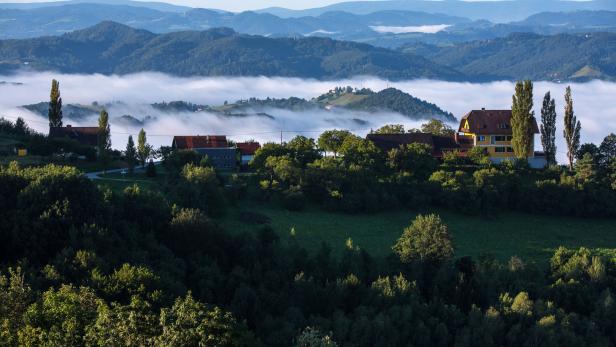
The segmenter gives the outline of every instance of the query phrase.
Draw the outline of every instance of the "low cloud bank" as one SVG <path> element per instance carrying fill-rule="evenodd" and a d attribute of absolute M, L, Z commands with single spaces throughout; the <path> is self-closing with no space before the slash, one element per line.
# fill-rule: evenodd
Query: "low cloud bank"
<path fill-rule="evenodd" d="M 452 25 L 440 24 L 442 25 L 434 25 L 412 26 L 371 26 L 370 28 L 374 31 L 380 33 L 391 33 L 395 34 L 414 33 L 419 33 L 434 34 L 444 30 Z"/>
<path fill-rule="evenodd" d="M 324 129 L 345 128 L 362 135 L 386 123 L 402 123 L 408 128 L 417 127 L 422 123 L 394 113 L 369 114 L 362 112 L 340 111 L 333 112 L 323 111 L 294 112 L 286 110 L 266 110 L 274 119 L 262 116 L 228 117 L 203 112 L 193 113 L 165 113 L 150 107 L 151 103 L 179 100 L 201 104 L 217 105 L 251 97 L 264 98 L 281 98 L 293 96 L 311 99 L 337 86 L 350 86 L 378 91 L 388 87 L 394 87 L 435 104 L 459 118 L 472 109 L 486 108 L 491 109 L 510 108 L 514 84 L 506 81 L 479 84 L 421 80 L 394 82 L 368 77 L 331 81 L 304 80 L 293 78 L 268 78 L 264 77 L 236 78 L 179 78 L 157 73 L 145 73 L 122 76 L 86 75 L 69 75 L 50 73 L 26 73 L 10 76 L 0 76 L 0 81 L 19 82 L 24 84 L 0 83 L 0 115 L 13 120 L 18 116 L 25 118 L 31 127 L 42 132 L 47 132 L 47 119 L 18 107 L 48 100 L 51 78 L 59 79 L 64 104 L 114 103 L 109 109 L 112 120 L 112 141 L 115 148 L 124 148 L 128 134 L 136 134 L 140 127 L 115 120 L 126 113 L 138 119 L 150 116 L 156 119 L 146 123 L 145 127 L 154 145 L 169 145 L 173 135 L 208 134 L 227 134 L 234 140 L 254 139 L 260 141 L 279 141 L 281 129 L 284 141 L 298 134 L 315 137 Z M 600 143 L 607 134 L 616 131 L 616 82 L 593 81 L 581 84 L 572 84 L 575 111 L 582 124 L 582 142 Z M 559 160 L 564 161 L 566 150 L 562 137 L 562 123 L 565 85 L 539 81 L 535 86 L 535 112 L 539 121 L 542 97 L 549 89 L 556 99 L 558 115 L 557 143 Z M 65 118 L 65 123 L 76 125 L 96 125 L 96 114 L 79 121 Z M 535 140 L 539 151 L 540 143 L 538 135 Z"/>

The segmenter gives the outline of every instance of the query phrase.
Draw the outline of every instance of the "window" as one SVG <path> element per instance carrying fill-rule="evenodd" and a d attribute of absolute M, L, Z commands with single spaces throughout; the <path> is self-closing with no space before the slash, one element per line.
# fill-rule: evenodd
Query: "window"
<path fill-rule="evenodd" d="M 507 136 L 506 139 L 507 137 L 507 141 L 512 141 L 513 137 L 514 136 Z"/>
<path fill-rule="evenodd" d="M 479 137 L 478 135 L 478 141 L 483 142 L 486 140 L 486 139 L 484 135 L 480 135 Z"/>
<path fill-rule="evenodd" d="M 512 147 L 508 147 L 506 148 L 507 152 L 508 153 L 513 153 L 514 151 Z"/>
<path fill-rule="evenodd" d="M 495 152 L 498 153 L 504 153 L 506 152 L 506 148 L 504 147 L 495 147 Z"/>
<path fill-rule="evenodd" d="M 498 126 L 499 129 L 508 129 L 509 127 L 510 126 L 506 123 L 499 123 Z"/>
<path fill-rule="evenodd" d="M 506 141 L 506 136 L 493 136 L 494 141 Z"/>

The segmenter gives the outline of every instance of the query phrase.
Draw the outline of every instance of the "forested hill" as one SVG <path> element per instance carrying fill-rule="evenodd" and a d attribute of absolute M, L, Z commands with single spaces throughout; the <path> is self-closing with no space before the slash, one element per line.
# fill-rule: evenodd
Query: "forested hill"
<path fill-rule="evenodd" d="M 395 80 L 418 78 L 431 78 L 447 80 L 463 80 L 464 76 L 453 69 L 439 65 L 419 56 L 358 43 L 319 38 L 272 38 L 239 34 L 230 29 L 221 28 L 198 32 L 194 31 L 179 32 L 159 35 L 112 22 L 103 22 L 95 26 L 56 37 L 45 37 L 33 39 L 0 41 L 0 73 L 10 72 L 25 66 L 37 70 L 53 70 L 68 73 L 86 73 L 123 74 L 147 71 L 156 71 L 182 76 L 281 76 L 326 79 L 346 78 L 359 75 L 370 75 Z"/>
<path fill-rule="evenodd" d="M 582 81 L 593 79 L 616 80 L 616 33 L 563 34 L 548 36 L 524 33 L 518 33 L 504 38 L 476 41 L 443 47 L 421 44 L 406 48 L 405 52 L 421 55 L 438 63 L 449 66 L 471 76 L 488 80 L 505 79 L 563 80 L 575 80 Z"/>
<path fill-rule="evenodd" d="M 336 109 L 370 112 L 394 112 L 415 120 L 430 119 L 437 119 L 456 122 L 456 119 L 452 113 L 445 111 L 436 105 L 394 88 L 390 88 L 377 92 L 367 89 L 356 89 L 349 87 L 338 87 L 318 97 L 308 100 L 296 97 L 282 98 L 283 99 L 269 98 L 263 99 L 251 98 L 221 105 L 205 105 L 195 104 L 185 101 L 177 101 L 156 103 L 149 105 L 155 110 L 169 114 L 185 112 L 189 113 L 202 112 L 212 113 L 227 117 L 256 115 L 276 118 L 275 113 L 269 111 L 277 109 L 294 111 L 325 110 L 337 111 Z M 95 102 L 89 105 L 75 104 L 64 104 L 63 109 L 64 116 L 74 120 L 81 120 L 99 113 L 104 108 L 114 108 L 114 103 L 102 105 Z M 43 117 L 47 115 L 49 106 L 48 101 L 22 106 L 22 107 Z M 122 115 L 121 121 L 141 124 L 145 121 L 155 119 L 154 117 L 146 117 L 143 121 L 128 115 Z"/>

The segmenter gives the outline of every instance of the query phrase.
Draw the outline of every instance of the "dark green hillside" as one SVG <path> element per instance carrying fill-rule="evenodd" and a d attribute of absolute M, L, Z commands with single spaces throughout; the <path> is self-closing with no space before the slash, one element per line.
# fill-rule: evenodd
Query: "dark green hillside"
<path fill-rule="evenodd" d="M 476 78 L 491 79 L 573 80 L 587 80 L 593 78 L 612 80 L 616 78 L 616 33 L 593 33 L 591 34 L 561 34 L 553 36 L 544 36 L 533 34 L 513 34 L 505 38 L 472 42 L 443 47 L 427 45 L 419 45 L 408 48 L 404 51 L 422 55 L 438 63 L 450 66 Z"/>
<path fill-rule="evenodd" d="M 411 95 L 394 88 L 389 88 L 376 93 L 370 94 L 366 97 L 352 103 L 348 104 L 348 108 L 375 112 L 374 111 L 386 110 L 393 111 L 405 115 L 413 115 L 417 118 L 429 119 L 430 118 L 444 118 L 450 121 L 454 121 L 457 119 L 450 113 L 442 110 L 436 105 L 417 98 Z"/>
<path fill-rule="evenodd" d="M 375 47 L 369 45 L 321 38 L 270 38 L 237 34 L 232 29 L 214 29 L 200 32 L 190 31 L 158 35 L 112 22 L 104 22 L 90 28 L 55 37 L 46 37 L 34 39 L 0 41 L 0 71 L 13 71 L 27 65 L 36 70 L 55 70 L 67 73 L 86 73 L 123 74 L 147 71 L 155 71 L 184 76 L 282 76 L 325 79 L 347 78 L 359 75 L 370 75 L 395 80 L 417 78 L 435 78 L 449 80 L 462 80 L 463 75 L 452 69 L 436 64 L 416 55 Z"/>

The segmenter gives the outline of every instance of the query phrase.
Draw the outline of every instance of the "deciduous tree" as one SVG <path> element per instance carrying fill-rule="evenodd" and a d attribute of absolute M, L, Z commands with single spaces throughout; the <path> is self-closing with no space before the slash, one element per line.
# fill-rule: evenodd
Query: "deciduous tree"
<path fill-rule="evenodd" d="M 60 127 L 63 125 L 62 120 L 63 117 L 62 112 L 62 101 L 60 93 L 59 85 L 58 81 L 54 79 L 51 86 L 50 99 L 48 112 L 49 124 L 50 127 Z"/>
<path fill-rule="evenodd" d="M 103 166 L 104 172 L 109 164 L 110 156 L 111 142 L 110 131 L 109 116 L 106 110 L 103 109 L 100 113 L 98 121 L 98 139 L 97 145 L 98 153 L 98 157 Z"/>
<path fill-rule="evenodd" d="M 516 157 L 521 159 L 528 157 L 533 150 L 532 145 L 532 123 L 534 115 L 533 106 L 533 83 L 529 80 L 524 81 L 517 81 L 515 89 L 515 93 L 513 97 L 511 125 L 512 131 L 512 146 Z"/>
<path fill-rule="evenodd" d="M 351 135 L 350 131 L 344 130 L 329 130 L 322 133 L 319 137 L 317 143 L 319 148 L 327 152 L 332 152 L 335 158 L 339 151 L 342 144 L 347 137 Z"/>
<path fill-rule="evenodd" d="M 139 160 L 142 167 L 146 164 L 147 160 L 150 158 L 152 151 L 152 146 L 147 143 L 147 137 L 146 133 L 142 127 L 138 135 L 137 154 Z"/>
<path fill-rule="evenodd" d="M 403 125 L 399 124 L 387 124 L 378 129 L 374 131 L 372 131 L 372 133 L 377 134 L 403 134 L 405 133 L 405 129 Z"/>
<path fill-rule="evenodd" d="M 441 220 L 439 216 L 435 214 L 429 215 L 420 215 L 414 220 L 410 226 L 405 229 L 401 237 L 393 247 L 394 252 L 399 256 L 401 261 L 405 263 L 416 261 L 424 261 L 439 262 L 452 257 L 454 252 L 451 237 L 449 233 L 448 228 Z"/>
<path fill-rule="evenodd" d="M 563 134 L 566 142 L 567 150 L 567 155 L 569 163 L 569 169 L 573 171 L 574 161 L 575 157 L 580 145 L 580 138 L 581 124 L 574 115 L 572 95 L 570 86 L 566 88 L 565 99 L 564 129 Z"/>
<path fill-rule="evenodd" d="M 137 158 L 137 152 L 134 143 L 132 135 L 129 135 L 127 145 L 125 152 L 125 157 L 128 165 L 129 173 L 129 174 L 133 174 L 135 165 Z"/>
<path fill-rule="evenodd" d="M 556 123 L 556 115 L 555 100 L 551 96 L 549 90 L 545 95 L 541 112 L 541 127 L 540 125 L 542 147 L 549 165 L 553 165 L 556 164 L 556 145 L 555 141 Z"/>
<path fill-rule="evenodd" d="M 441 136 L 453 136 L 455 132 L 453 128 L 445 123 L 441 120 L 436 119 L 432 119 L 426 123 L 421 125 L 421 132 Z"/>

